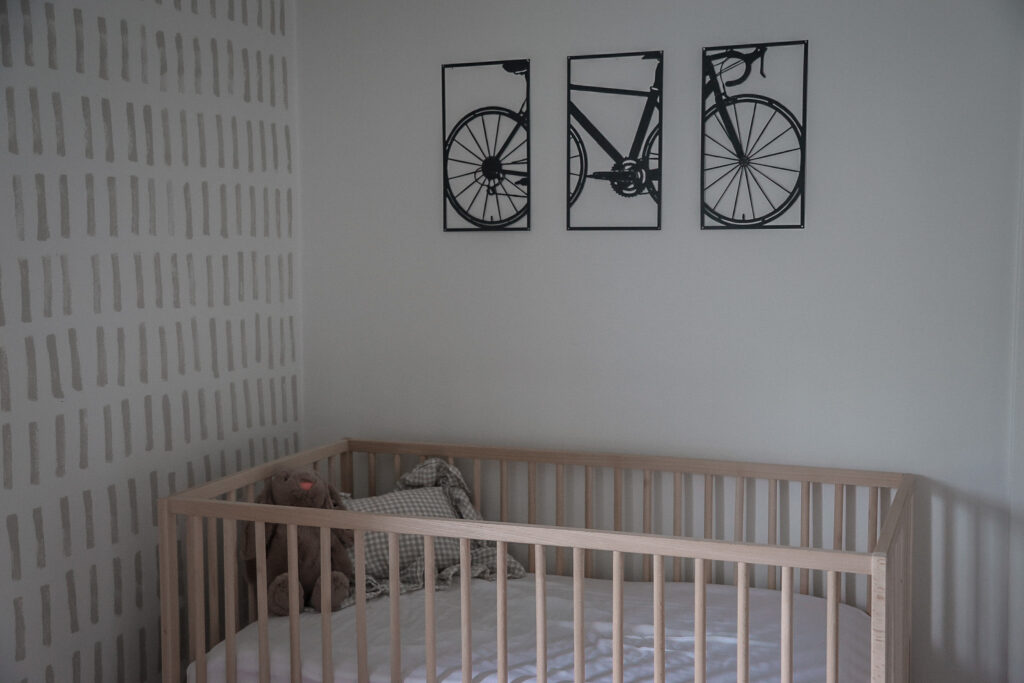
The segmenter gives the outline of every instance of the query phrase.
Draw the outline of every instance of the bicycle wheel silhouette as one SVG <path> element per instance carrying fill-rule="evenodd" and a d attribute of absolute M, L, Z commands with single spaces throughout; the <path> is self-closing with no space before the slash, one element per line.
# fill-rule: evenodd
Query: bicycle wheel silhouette
<path fill-rule="evenodd" d="M 724 98 L 704 114 L 703 207 L 705 215 L 729 227 L 756 227 L 768 224 L 789 209 L 800 195 L 803 187 L 803 130 L 795 116 L 781 103 L 760 95 L 743 94 Z M 739 154 L 729 140 L 723 119 L 726 115 L 731 118 L 741 149 Z"/>
<path fill-rule="evenodd" d="M 660 178 L 661 128 L 659 123 L 648 134 L 643 146 L 641 158 L 645 168 L 645 188 L 656 203 L 660 202 Z"/>
<path fill-rule="evenodd" d="M 445 196 L 458 215 L 471 224 L 480 228 L 502 228 L 513 224 L 525 217 L 528 207 L 528 135 L 520 115 L 506 108 L 491 106 L 474 110 L 464 116 L 453 128 L 445 144 Z"/>
<path fill-rule="evenodd" d="M 568 205 L 573 205 L 581 192 L 586 179 L 588 162 L 587 153 L 580 136 L 574 127 L 570 126 L 569 131 L 568 164 Z"/>

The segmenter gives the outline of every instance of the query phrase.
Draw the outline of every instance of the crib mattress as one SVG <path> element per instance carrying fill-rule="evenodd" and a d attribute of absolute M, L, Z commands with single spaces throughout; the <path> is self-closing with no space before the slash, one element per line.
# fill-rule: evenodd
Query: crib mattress
<path fill-rule="evenodd" d="M 654 638 L 651 583 L 629 582 L 624 584 L 624 679 L 636 683 L 652 681 Z M 749 639 L 750 682 L 778 681 L 780 677 L 780 592 L 751 588 Z M 736 592 L 733 586 L 707 585 L 707 655 L 709 683 L 736 681 Z M 535 681 L 535 604 L 533 575 L 508 582 L 508 648 L 509 680 L 515 682 Z M 826 603 L 823 598 L 794 595 L 794 682 L 817 683 L 825 680 Z M 693 584 L 665 583 L 666 679 L 680 683 L 693 680 Z M 612 657 L 612 584 L 609 580 L 589 579 L 585 581 L 586 667 L 587 681 L 610 681 Z M 573 681 L 572 577 L 548 576 L 547 581 L 548 681 Z M 474 579 L 471 588 L 472 617 L 473 681 L 496 681 L 496 584 Z M 840 604 L 839 679 L 842 683 L 863 683 L 870 679 L 870 616 L 855 608 Z M 461 681 L 460 601 L 458 588 L 435 594 L 438 680 Z M 423 592 L 400 596 L 403 680 L 418 683 L 426 681 Z M 389 597 L 367 602 L 369 676 L 373 683 L 390 681 L 390 630 Z M 338 683 L 356 681 L 355 610 L 350 608 L 332 614 L 334 677 Z M 302 682 L 321 682 L 321 616 L 307 611 L 300 616 Z M 269 619 L 271 681 L 290 681 L 289 618 L 282 617 Z M 241 683 L 258 682 L 257 625 L 253 622 L 237 634 L 237 680 Z M 208 653 L 208 681 L 225 681 L 224 643 L 220 643 Z M 195 681 L 194 664 L 189 667 L 189 681 Z"/>

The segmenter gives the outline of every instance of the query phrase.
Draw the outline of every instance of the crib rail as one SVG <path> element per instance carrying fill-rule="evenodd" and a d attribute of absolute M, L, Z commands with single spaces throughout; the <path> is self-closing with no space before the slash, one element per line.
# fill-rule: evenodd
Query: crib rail
<path fill-rule="evenodd" d="M 573 576 L 574 680 L 585 681 L 583 581 L 596 573 L 593 554 L 609 555 L 612 590 L 612 671 L 615 682 L 623 679 L 623 586 L 631 577 L 650 582 L 656 655 L 651 680 L 665 681 L 664 582 L 683 579 L 682 563 L 691 568 L 694 591 L 694 681 L 703 682 L 707 668 L 706 584 L 730 578 L 737 595 L 737 682 L 749 680 L 749 591 L 760 568 L 764 586 L 780 589 L 780 679 L 793 681 L 793 602 L 795 590 L 812 591 L 810 577 L 820 575 L 826 600 L 826 681 L 838 681 L 839 610 L 845 579 L 866 581 L 872 621 L 871 683 L 908 680 L 913 479 L 909 475 L 695 460 L 348 440 L 247 470 L 159 501 L 163 675 L 165 683 L 181 681 L 184 663 L 194 662 L 195 681 L 207 681 L 206 648 L 224 640 L 226 681 L 236 681 L 235 631 L 250 621 L 257 622 L 260 681 L 270 681 L 265 535 L 268 524 L 285 525 L 289 567 L 297 567 L 296 531 L 301 527 L 319 528 L 322 574 L 328 576 L 330 529 L 354 529 L 356 650 L 358 681 L 368 681 L 365 533 L 382 531 L 388 537 L 391 592 L 391 681 L 402 681 L 400 600 L 424 600 L 427 680 L 437 680 L 433 574 L 427 571 L 423 594 L 399 595 L 398 537 L 405 534 L 423 537 L 425 566 L 432 568 L 436 538 L 457 538 L 460 542 L 463 681 L 473 680 L 470 579 L 470 541 L 495 541 L 499 555 L 495 612 L 497 623 L 497 680 L 508 681 L 507 580 L 504 558 L 516 546 L 528 549 L 528 566 L 535 576 L 537 681 L 547 680 L 546 583 L 549 572 Z M 387 476 L 396 477 L 405 466 L 429 456 L 445 457 L 467 471 L 479 507 L 486 463 L 498 463 L 498 521 L 446 520 L 376 515 L 356 512 L 260 505 L 251 502 L 261 482 L 280 466 L 313 465 L 342 488 L 374 494 Z M 237 579 L 237 523 L 255 524 L 257 585 L 246 590 Z M 685 536 L 684 477 L 703 477 L 704 539 Z M 289 643 L 291 681 L 301 681 L 297 571 L 290 571 Z M 779 544 L 786 508 L 779 503 L 788 484 L 800 488 L 799 546 Z M 755 541 L 749 513 L 757 480 L 767 480 L 768 543 Z M 329 590 L 321 592 L 321 664 L 325 680 L 333 680 Z M 593 497 L 598 494 L 597 473 L 610 470 L 613 501 L 610 528 L 599 528 Z M 832 487 L 832 547 L 820 547 L 823 500 L 812 501 L 814 487 Z M 554 468 L 556 493 L 551 511 L 538 504 L 540 467 Z M 583 511 L 565 494 L 573 471 L 582 475 Z M 731 489 L 732 539 L 725 540 L 722 507 Z M 636 472 L 640 514 L 631 515 L 629 478 Z M 660 508 L 671 507 L 671 532 L 656 529 Z M 626 558 L 642 557 L 641 577 L 629 576 Z M 671 482 L 670 500 L 655 504 L 658 484 Z M 858 487 L 866 487 L 865 506 L 850 503 Z M 511 505 L 521 497 L 520 484 L 526 489 L 526 512 Z M 185 578 L 185 600 L 179 598 L 179 578 Z M 525 480 L 516 480 L 514 468 L 525 467 Z M 553 511 L 555 525 L 538 523 Z M 865 517 L 861 529 L 851 517 Z M 585 523 L 571 526 L 573 514 Z M 857 591 L 846 590 L 848 603 Z"/>

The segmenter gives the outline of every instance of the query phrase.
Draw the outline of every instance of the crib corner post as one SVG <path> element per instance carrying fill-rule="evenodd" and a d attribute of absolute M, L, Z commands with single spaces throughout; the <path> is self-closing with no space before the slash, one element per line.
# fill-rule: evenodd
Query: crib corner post
<path fill-rule="evenodd" d="M 175 518 L 169 511 L 167 498 L 160 498 L 158 502 L 159 556 L 159 583 L 161 614 L 161 667 L 163 683 L 180 683 L 179 598 L 177 543 Z"/>
<path fill-rule="evenodd" d="M 871 608 L 871 637 L 870 641 L 871 653 L 870 657 L 871 683 L 887 683 L 889 664 L 887 660 L 887 611 L 886 598 L 887 558 L 883 555 L 877 554 L 872 557 L 871 564 L 871 580 L 872 592 L 869 597 Z"/>

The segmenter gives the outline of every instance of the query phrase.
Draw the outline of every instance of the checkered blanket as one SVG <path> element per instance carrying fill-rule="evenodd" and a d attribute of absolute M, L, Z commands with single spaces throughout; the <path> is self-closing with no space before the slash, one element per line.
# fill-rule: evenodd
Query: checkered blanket
<path fill-rule="evenodd" d="M 368 498 L 353 498 L 348 494 L 342 494 L 345 508 L 354 511 L 403 516 L 475 520 L 482 519 L 472 504 L 469 488 L 458 469 L 439 458 L 432 458 L 401 476 L 392 492 Z M 389 593 L 388 543 L 386 533 L 368 532 L 365 537 L 367 597 L 374 597 Z M 401 593 L 422 589 L 424 584 L 423 536 L 401 534 L 398 539 Z M 438 590 L 450 588 L 460 573 L 459 542 L 457 538 L 434 537 L 436 585 Z M 494 542 L 472 541 L 470 555 L 472 577 L 493 580 L 497 577 L 497 556 Z M 526 574 L 522 565 L 511 556 L 507 556 L 507 574 L 509 578 L 520 578 Z M 350 597 L 342 606 L 354 603 L 354 597 Z"/>

